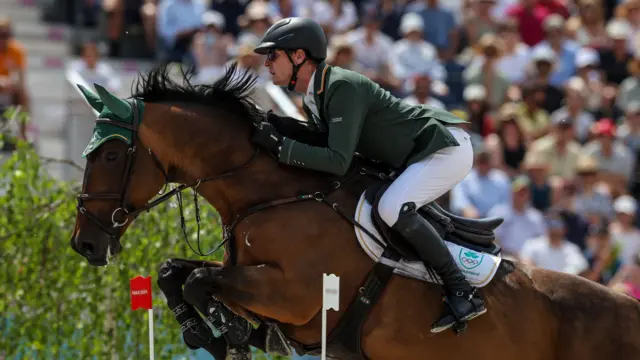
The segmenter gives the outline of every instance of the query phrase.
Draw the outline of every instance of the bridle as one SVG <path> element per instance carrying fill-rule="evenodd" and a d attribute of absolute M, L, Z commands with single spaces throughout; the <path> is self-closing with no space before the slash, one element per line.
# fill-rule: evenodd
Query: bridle
<path fill-rule="evenodd" d="M 133 165 L 137 154 L 136 142 L 139 138 L 138 134 L 140 122 L 137 100 L 130 101 L 133 113 L 133 120 L 131 125 L 118 121 L 106 118 L 96 118 L 95 123 L 105 123 L 132 131 L 133 136 L 127 150 L 126 166 L 121 178 L 119 191 L 115 193 L 106 192 L 102 193 L 87 193 L 86 188 L 91 171 L 87 165 L 84 175 L 82 193 L 77 196 L 77 209 L 80 214 L 85 216 L 103 231 L 109 235 L 110 241 L 119 241 L 122 227 L 127 224 L 130 218 L 134 220 L 144 211 L 148 211 L 173 197 L 177 195 L 183 232 L 189 246 L 195 252 L 202 256 L 208 256 L 219 248 L 205 254 L 196 252 L 191 245 L 187 237 L 182 205 L 181 192 L 189 188 L 193 189 L 198 231 L 198 250 L 200 250 L 200 220 L 196 189 L 201 183 L 230 177 L 243 170 L 256 160 L 260 152 L 258 147 L 250 160 L 238 168 L 210 178 L 198 179 L 191 185 L 181 184 L 165 194 L 164 192 L 170 181 L 169 172 L 165 171 L 164 167 L 156 155 L 148 147 L 147 150 L 164 177 L 165 183 L 161 196 L 136 209 L 128 202 L 129 188 Z M 106 224 L 94 214 L 84 207 L 84 201 L 101 200 L 119 201 L 120 205 L 111 213 L 111 224 Z"/>

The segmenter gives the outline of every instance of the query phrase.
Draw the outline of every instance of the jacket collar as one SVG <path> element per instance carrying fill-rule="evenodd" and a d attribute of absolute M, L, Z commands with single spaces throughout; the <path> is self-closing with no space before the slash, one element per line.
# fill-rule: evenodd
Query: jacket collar
<path fill-rule="evenodd" d="M 316 94 L 320 94 L 324 91 L 325 87 L 325 82 L 327 70 L 328 70 L 329 66 L 323 61 L 317 65 L 313 81 L 314 81 L 314 88 L 316 92 Z"/>

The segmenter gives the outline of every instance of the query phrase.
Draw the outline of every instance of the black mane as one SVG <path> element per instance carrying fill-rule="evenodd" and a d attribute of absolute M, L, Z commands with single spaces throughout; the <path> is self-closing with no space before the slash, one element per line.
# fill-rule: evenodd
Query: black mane
<path fill-rule="evenodd" d="M 224 75 L 211 84 L 193 84 L 191 79 L 195 73 L 190 70 L 184 71 L 182 68 L 180 72 L 182 85 L 170 78 L 168 64 L 161 64 L 154 67 L 146 73 L 139 76 L 132 89 L 132 97 L 149 103 L 168 102 L 176 102 L 195 103 L 214 108 L 223 108 L 232 112 L 252 125 L 264 119 L 264 112 L 257 107 L 250 97 L 253 93 L 257 77 L 246 69 L 242 74 L 235 61 L 228 65 Z"/>

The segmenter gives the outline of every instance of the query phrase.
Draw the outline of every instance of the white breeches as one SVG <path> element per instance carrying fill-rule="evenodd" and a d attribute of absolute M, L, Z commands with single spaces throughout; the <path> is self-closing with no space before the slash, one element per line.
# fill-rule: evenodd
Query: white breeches
<path fill-rule="evenodd" d="M 442 149 L 409 166 L 388 188 L 379 201 L 378 211 L 381 217 L 389 226 L 393 226 L 397 220 L 402 205 L 408 202 L 414 202 L 416 207 L 420 207 L 440 197 L 462 180 L 472 170 L 474 156 L 469 134 L 459 127 L 447 127 L 460 145 Z"/>

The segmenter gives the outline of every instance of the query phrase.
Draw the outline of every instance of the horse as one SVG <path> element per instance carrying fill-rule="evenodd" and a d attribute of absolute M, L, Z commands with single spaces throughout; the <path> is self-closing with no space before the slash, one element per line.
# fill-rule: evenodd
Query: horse
<path fill-rule="evenodd" d="M 341 177 L 281 164 L 275 158 L 249 141 L 256 124 L 265 119 L 265 113 L 250 100 L 256 79 L 250 72 L 241 73 L 234 64 L 213 84 L 193 85 L 185 72 L 179 82 L 170 78 L 163 64 L 139 76 L 131 98 L 120 99 L 94 83 L 96 92 L 80 87 L 88 103 L 100 113 L 85 153 L 87 163 L 70 246 L 93 266 L 104 266 L 122 250 L 120 240 L 137 215 L 189 188 L 215 207 L 224 226 L 224 259 L 220 263 L 203 260 L 170 259 L 160 267 L 159 284 L 182 327 L 185 342 L 192 348 L 204 347 L 217 358 L 250 358 L 245 349 L 251 345 L 272 353 L 319 354 L 321 335 L 323 274 L 334 274 L 340 277 L 339 310 L 327 313 L 327 357 L 338 359 L 363 359 L 472 358 L 480 360 L 640 359 L 640 305 L 634 299 L 577 276 L 542 269 L 502 259 L 492 231 L 501 219 L 463 219 L 431 203 L 420 212 L 441 229 L 467 276 L 472 276 L 479 263 L 489 263 L 491 279 L 477 285 L 484 296 L 488 312 L 467 324 L 459 323 L 454 331 L 432 334 L 429 326 L 443 310 L 442 286 L 427 266 L 417 267 L 415 255 L 376 220 L 376 202 L 398 169 L 356 158 L 349 173 Z M 224 337 L 214 338 L 203 325 L 195 309 L 221 327 Z M 169 182 L 179 186 L 157 198 L 158 192 Z"/>

